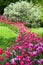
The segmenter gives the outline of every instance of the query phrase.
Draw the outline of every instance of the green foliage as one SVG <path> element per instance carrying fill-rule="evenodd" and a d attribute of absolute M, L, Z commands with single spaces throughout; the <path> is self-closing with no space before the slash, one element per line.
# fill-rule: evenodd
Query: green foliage
<path fill-rule="evenodd" d="M 42 21 L 40 21 L 42 28 L 43 26 L 43 6 L 40 7 L 41 15 L 40 20 Z"/>
<path fill-rule="evenodd" d="M 36 33 L 40 36 L 43 36 L 43 28 L 31 28 L 32 32 Z"/>
<path fill-rule="evenodd" d="M 28 2 L 32 2 L 31 1 L 35 4 L 34 5 L 38 4 L 39 5 L 43 5 L 43 0 L 27 0 Z"/>
<path fill-rule="evenodd" d="M 8 38 L 10 39 L 5 38 L 5 39 L 1 37 L 0 38 L 0 48 L 7 49 L 5 48 L 10 46 L 10 42 L 17 40 L 14 38 Z"/>

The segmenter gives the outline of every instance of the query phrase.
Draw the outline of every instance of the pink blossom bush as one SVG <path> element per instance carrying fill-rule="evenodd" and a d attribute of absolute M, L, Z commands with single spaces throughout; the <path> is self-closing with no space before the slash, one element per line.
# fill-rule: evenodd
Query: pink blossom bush
<path fill-rule="evenodd" d="M 38 35 L 31 32 L 29 32 L 21 31 L 19 37 L 18 35 L 18 39 L 14 42 L 16 43 L 14 45 L 13 42 L 9 44 L 11 44 L 11 47 L 6 47 L 8 48 L 4 51 L 3 49 L 0 49 L 0 65 L 43 65 L 43 38 L 42 37 L 38 38 L 37 36 Z"/>

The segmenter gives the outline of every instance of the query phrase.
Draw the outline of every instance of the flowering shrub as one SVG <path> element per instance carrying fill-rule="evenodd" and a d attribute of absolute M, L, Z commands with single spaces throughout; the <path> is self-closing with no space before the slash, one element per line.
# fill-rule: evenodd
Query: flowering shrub
<path fill-rule="evenodd" d="M 28 24 L 27 23 L 28 27 L 39 27 L 41 25 L 40 22 L 41 18 L 42 18 L 43 20 L 43 17 L 41 17 L 41 16 L 42 12 L 40 9 L 42 8 L 43 9 L 41 6 L 35 5 L 31 2 L 30 3 L 26 1 L 22 1 L 20 2 L 12 3 L 7 6 L 4 10 L 4 11 L 3 15 L 7 16 L 6 19 L 14 21 L 14 22 L 17 21 L 27 22 Z"/>
<path fill-rule="evenodd" d="M 27 22 L 31 21 L 35 21 L 39 19 L 40 17 L 41 11 L 39 9 L 40 7 L 32 5 L 34 4 L 30 2 L 30 3 L 25 1 L 21 1 L 21 2 L 12 3 L 7 6 L 4 10 L 4 16 L 5 14 L 8 18 L 8 19 L 16 21 L 14 20 L 16 19 L 22 21 L 27 21 Z"/>
<path fill-rule="evenodd" d="M 4 10 L 4 15 L 5 15 L 8 17 L 6 18 L 14 21 L 16 20 L 17 21 L 25 21 L 29 20 L 29 18 L 30 10 L 33 5 L 32 3 L 29 3 L 25 1 L 21 1 L 21 2 L 12 3 L 7 6 Z"/>
<path fill-rule="evenodd" d="M 38 35 L 30 32 L 26 32 L 24 31 L 22 32 L 21 30 L 20 36 L 19 34 L 18 38 L 15 43 L 17 44 L 12 43 L 14 42 L 10 43 L 11 45 L 11 47 L 6 47 L 8 48 L 4 51 L 3 49 L 0 49 L 0 65 L 43 65 L 43 38 L 42 37 L 38 38 L 37 36 Z"/>

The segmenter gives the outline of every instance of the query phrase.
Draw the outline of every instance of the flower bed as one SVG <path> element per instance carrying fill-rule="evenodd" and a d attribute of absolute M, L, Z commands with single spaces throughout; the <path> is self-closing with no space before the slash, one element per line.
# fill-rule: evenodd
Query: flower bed
<path fill-rule="evenodd" d="M 11 47 L 6 47 L 8 48 L 4 51 L 3 49 L 0 49 L 0 65 L 43 65 L 43 38 L 42 37 L 38 38 L 37 36 L 38 35 L 30 32 L 25 32 L 25 34 L 23 30 L 23 33 L 21 30 L 20 36 L 19 34 L 17 41 L 16 39 L 15 45 L 12 41 L 10 44 L 11 44 Z"/>

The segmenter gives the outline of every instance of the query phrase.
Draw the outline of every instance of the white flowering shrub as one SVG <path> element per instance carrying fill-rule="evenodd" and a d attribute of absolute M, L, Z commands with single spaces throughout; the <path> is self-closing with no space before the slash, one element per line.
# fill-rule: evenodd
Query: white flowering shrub
<path fill-rule="evenodd" d="M 30 3 L 25 1 L 21 1 L 21 2 L 12 3 L 7 6 L 4 10 L 4 11 L 3 15 L 7 16 L 7 19 L 14 21 L 18 21 L 27 22 L 31 24 L 34 23 L 35 21 L 35 25 L 39 19 L 40 21 L 40 16 L 41 12 L 39 8 L 41 7 L 35 6 L 34 7 L 33 3 Z M 33 26 L 32 24 L 31 26 Z M 31 23 L 31 22 L 32 22 L 33 23 Z M 38 24 L 39 26 L 39 23 Z"/>

